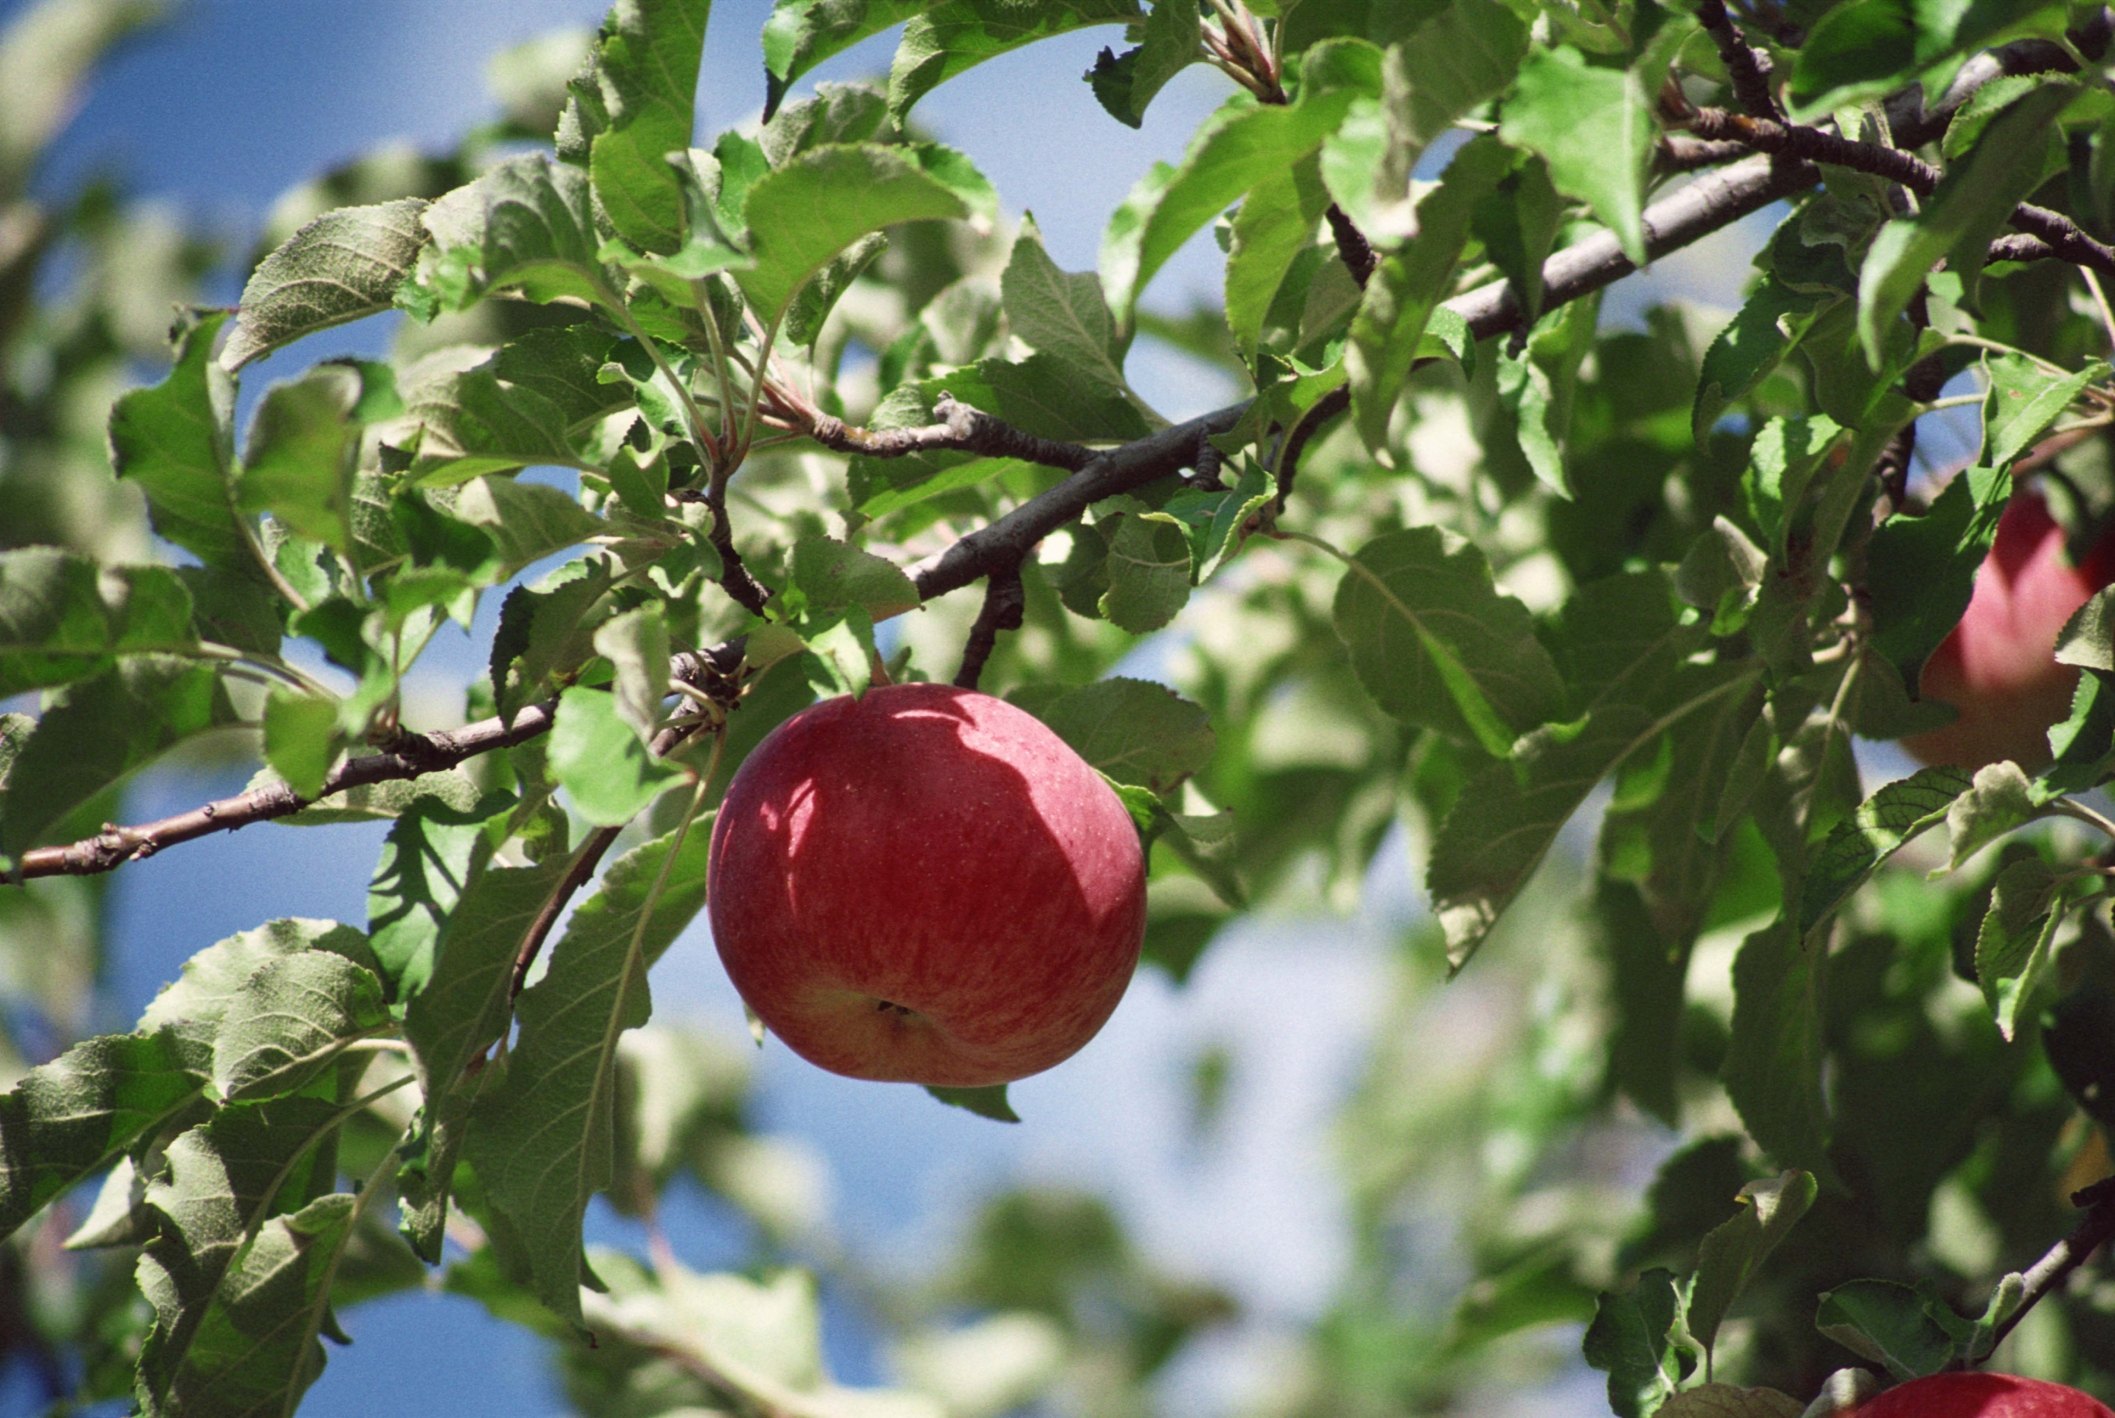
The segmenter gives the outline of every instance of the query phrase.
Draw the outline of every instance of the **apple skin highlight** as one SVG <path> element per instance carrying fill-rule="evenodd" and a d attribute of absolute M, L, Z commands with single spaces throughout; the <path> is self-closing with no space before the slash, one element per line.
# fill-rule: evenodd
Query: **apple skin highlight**
<path fill-rule="evenodd" d="M 2067 554 L 2064 534 L 2038 490 L 2015 490 L 2000 519 L 1995 540 L 1976 576 L 1971 602 L 1959 622 L 1924 664 L 1919 685 L 1921 697 L 1950 704 L 1958 713 L 1953 722 L 1903 740 L 1904 749 L 1925 763 L 1973 770 L 2009 758 L 2031 774 L 2051 761 L 2046 731 L 2068 715 L 2079 671 L 2054 659 L 2055 641 L 2065 623 L 2096 591 L 2115 581 L 2115 535 L 2104 535 L 2082 562 L 2074 566 Z"/>
<path fill-rule="evenodd" d="M 712 833 L 708 912 L 717 949 L 735 987 L 772 1033 L 810 1063 L 855 1078 L 964 1088 L 1006 1082 L 1049 1068 L 1084 1046 L 1113 1012 L 1135 969 L 1145 923 L 1145 858 L 1129 813 L 1100 775 L 1040 721 L 1000 699 L 952 686 L 908 683 L 826 701 L 790 718 L 753 751 L 730 784 Z"/>
<path fill-rule="evenodd" d="M 2056 1383 L 1987 1372 L 1959 1372 L 1933 1375 L 1890 1388 L 1855 1409 L 1852 1418 L 2115 1418 L 2115 1412 L 2082 1391 Z"/>

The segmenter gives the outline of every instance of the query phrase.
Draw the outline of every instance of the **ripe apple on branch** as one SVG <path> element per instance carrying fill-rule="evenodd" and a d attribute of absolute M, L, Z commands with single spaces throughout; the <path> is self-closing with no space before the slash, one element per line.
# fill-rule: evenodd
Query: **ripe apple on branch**
<path fill-rule="evenodd" d="M 1129 812 L 1095 771 L 1042 722 L 996 697 L 940 684 L 900 684 L 823 702 L 782 724 L 750 755 L 730 786 L 712 837 L 709 912 L 717 949 L 744 1001 L 796 1052 L 825 1069 L 858 1078 L 961 1088 L 1001 1084 L 1049 1068 L 1084 1046 L 1115 1009 L 1137 962 L 1145 924 L 1145 866 Z"/>
<path fill-rule="evenodd" d="M 2000 518 L 1993 545 L 1977 574 L 1971 601 L 1958 624 L 1925 663 L 1919 680 L 1922 697 L 1952 706 L 1958 714 L 1952 722 L 1902 740 L 1907 751 L 1927 764 L 1956 766 L 1971 771 L 1993 762 L 2012 760 L 2031 773 L 2050 761 L 2046 731 L 2068 713 L 2079 672 L 2055 660 L 2055 642 L 2065 623 L 2095 593 L 2115 581 L 2115 531 L 2104 531 L 2082 560 L 2071 559 L 2065 534 L 2038 488 L 2015 491 Z"/>
<path fill-rule="evenodd" d="M 1934 1374 L 1887 1390 L 1855 1409 L 1853 1418 L 2111 1418 L 2111 1409 L 2084 1392 L 2062 1384 L 2001 1374 L 1969 1371 Z"/>

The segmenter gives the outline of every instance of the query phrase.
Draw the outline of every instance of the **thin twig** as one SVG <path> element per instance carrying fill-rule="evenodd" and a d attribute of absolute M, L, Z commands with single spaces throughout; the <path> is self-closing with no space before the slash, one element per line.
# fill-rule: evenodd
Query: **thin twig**
<path fill-rule="evenodd" d="M 511 968 L 508 997 L 512 1001 L 521 994 L 529 971 L 543 944 L 567 903 L 592 877 L 600 862 L 621 832 L 621 827 L 600 827 L 594 831 L 576 854 L 565 875 L 556 883 L 539 908 L 524 937 Z"/>
<path fill-rule="evenodd" d="M 1009 457 L 1076 472 L 1094 460 L 1096 451 L 1081 445 L 1038 437 L 942 393 L 934 405 L 936 424 L 903 429 L 872 430 L 851 426 L 827 414 L 815 417 L 806 431 L 815 441 L 834 451 L 880 457 L 899 457 L 921 452 L 945 450 L 968 451 L 991 457 Z"/>
<path fill-rule="evenodd" d="M 1760 152 L 1871 173 L 1893 181 L 1922 197 L 1930 196 L 1944 176 L 1939 168 L 1899 148 L 1854 140 L 1813 126 L 1773 122 L 1715 108 L 1697 108 L 1691 116 L 1690 129 L 1703 139 L 1738 141 Z M 2088 235 L 2066 216 L 2043 207 L 2022 202 L 2008 218 L 2019 230 L 2041 239 L 2064 260 L 2115 274 L 2115 250 Z"/>
<path fill-rule="evenodd" d="M 2086 1213 L 2072 1232 L 2022 1274 L 2023 1290 L 2019 1305 L 1993 1330 L 1992 1350 L 2005 1339 L 2037 1302 L 2057 1289 L 2073 1271 L 2081 1266 L 2104 1244 L 2115 1237 L 2115 1178 L 2106 1178 L 2073 1194 L 2072 1202 Z"/>
<path fill-rule="evenodd" d="M 1341 259 L 1359 286 L 1365 287 L 1377 266 L 1377 258 L 1370 241 L 1338 204 L 1332 202 L 1326 210 L 1325 215 Z"/>
<path fill-rule="evenodd" d="M 1713 39 L 1725 67 L 1735 95 L 1743 108 L 1754 118 L 1780 121 L 1783 115 L 1770 89 L 1769 61 L 1767 56 L 1750 47 L 1729 15 L 1722 0 L 1699 0 L 1696 9 L 1697 18 Z"/>

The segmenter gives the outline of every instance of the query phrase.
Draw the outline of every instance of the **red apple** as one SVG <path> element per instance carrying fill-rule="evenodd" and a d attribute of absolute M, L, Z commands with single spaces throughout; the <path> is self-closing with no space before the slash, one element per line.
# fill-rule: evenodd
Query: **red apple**
<path fill-rule="evenodd" d="M 1039 720 L 997 698 L 944 685 L 904 684 L 822 702 L 780 725 L 746 760 L 728 788 L 710 843 L 709 915 L 718 951 L 737 990 L 768 1028 L 804 1058 L 826 1069 L 859 1078 L 962 1087 L 1002 1083 L 1047 1069 L 1080 1049 L 1110 1016 L 1136 967 L 1145 921 L 1145 865 L 1133 821 L 1105 780 Z"/>
<path fill-rule="evenodd" d="M 1884 1391 L 1855 1410 L 1854 1418 L 2115 1418 L 2108 1407 L 2079 1390 L 2056 1383 L 1985 1372 L 1953 1372 L 1928 1376 Z"/>
<path fill-rule="evenodd" d="M 1993 545 L 1977 575 L 1971 601 L 1960 622 L 1925 663 L 1920 678 L 1921 696 L 1954 706 L 1959 715 L 1952 723 L 1902 740 L 1907 751 L 1926 763 L 1951 765 L 1971 770 L 2008 758 L 2032 773 L 2050 762 L 2046 731 L 2068 715 L 2079 672 L 2054 660 L 2055 641 L 2065 622 L 2092 594 L 2115 580 L 2115 534 L 2104 535 L 2081 565 L 2070 562 L 2063 533 L 2038 491 L 2016 490 L 2002 513 Z"/>

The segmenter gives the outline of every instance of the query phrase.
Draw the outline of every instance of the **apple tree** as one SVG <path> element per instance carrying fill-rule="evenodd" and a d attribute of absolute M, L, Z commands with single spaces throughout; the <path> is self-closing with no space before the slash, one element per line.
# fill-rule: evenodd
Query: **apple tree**
<path fill-rule="evenodd" d="M 2115 944 L 2105 903 L 2115 865 L 2115 599 L 2017 594 L 2008 627 L 2040 681 L 1921 693 L 1921 671 L 1969 608 L 2015 485 L 2041 505 L 2048 565 L 2084 564 L 2115 507 L 2115 116 L 2107 9 L 2051 0 L 1588 0 L 777 0 L 761 33 L 757 121 L 701 133 L 693 105 L 711 0 L 617 0 L 598 35 L 508 56 L 493 119 L 447 152 L 356 158 L 281 201 L 230 309 L 199 294 L 227 252 L 100 182 L 58 193 L 31 180 L 96 58 L 154 8 L 121 0 L 47 0 L 15 15 L 0 51 L 0 966 L 0 1359 L 38 1373 L 56 1403 L 130 1400 L 150 1414 L 291 1413 L 363 1300 L 439 1285 L 541 1335 L 583 1412 L 844 1415 L 1147 1412 L 1169 1363 L 1237 1314 L 1230 1298 L 1153 1264 L 1091 1194 L 995 1196 L 940 1279 L 870 1299 L 901 1360 L 888 1390 L 837 1386 L 819 1360 L 815 1291 L 852 1267 L 823 1218 L 797 1216 L 734 1054 L 652 1017 L 652 968 L 705 907 L 711 818 L 732 774 L 772 728 L 815 700 L 920 679 L 979 689 L 1034 714 L 1114 785 L 1150 854 L 1143 969 L 1180 983 L 1251 913 L 1355 912 L 1406 857 L 1417 891 L 1371 1052 L 1340 1113 L 1352 1257 L 1332 1302 L 1243 1409 L 1260 1414 L 1474 1413 L 1588 1365 L 1614 1413 L 1786 1418 L 1918 1376 L 1981 1366 L 2112 1391 L 2115 1293 L 2093 1268 L 2115 1221 Z M 1215 70 L 1225 101 L 1108 216 L 1097 271 L 1065 270 L 1026 213 L 1068 194 L 1001 191 L 920 126 L 920 100 L 972 66 L 1093 26 L 1109 45 L 1084 79 L 1111 123 L 1133 125 L 1182 70 Z M 279 918 L 209 941 L 135 1021 L 97 1014 L 110 883 L 140 860 L 222 832 L 329 833 L 383 823 L 364 922 Z M 644 1217 L 680 1175 L 754 1218 L 755 1265 L 713 1274 L 581 1243 L 592 1200 Z M 407 701 L 406 677 L 442 632 L 496 601 L 497 626 L 445 721 Z M 143 769 L 201 754 L 245 757 L 246 788 L 154 817 L 127 810 Z M 1126 372 L 1153 345 L 1214 367 L 1239 396 L 1219 407 L 1153 408 Z M 1141 301 L 1157 272 L 1201 233 L 1222 255 L 1223 302 L 1184 319 Z M 1622 300 L 1627 284 L 1707 237 L 1735 266 L 1713 300 Z M 2008 727 L 2004 752 L 1918 766 L 1893 745 L 1974 712 Z M 816 82 L 818 66 L 899 26 L 885 79 Z M 345 356 L 337 330 L 401 311 L 388 358 Z M 308 365 L 234 412 L 257 362 L 294 345 Z M 941 1102 L 1012 1119 L 1001 1087 L 942 1091 Z"/>

